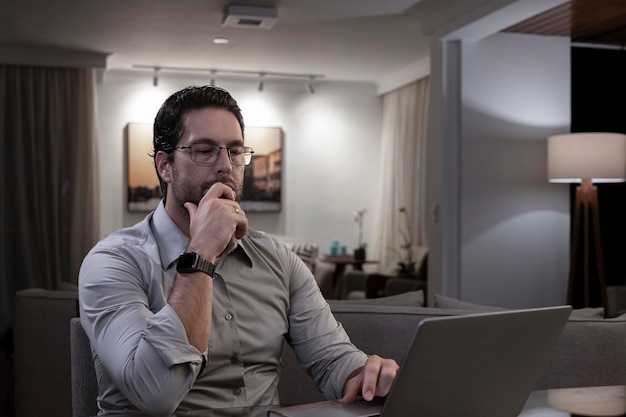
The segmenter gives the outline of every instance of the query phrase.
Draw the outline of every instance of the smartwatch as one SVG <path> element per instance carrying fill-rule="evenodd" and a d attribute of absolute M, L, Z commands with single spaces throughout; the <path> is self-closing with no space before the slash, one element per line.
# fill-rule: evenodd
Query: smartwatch
<path fill-rule="evenodd" d="M 195 252 L 185 252 L 179 256 L 178 261 L 176 267 L 177 272 L 182 273 L 190 273 L 199 271 L 207 274 L 212 277 L 214 273 L 215 265 L 209 261 L 203 258 Z"/>

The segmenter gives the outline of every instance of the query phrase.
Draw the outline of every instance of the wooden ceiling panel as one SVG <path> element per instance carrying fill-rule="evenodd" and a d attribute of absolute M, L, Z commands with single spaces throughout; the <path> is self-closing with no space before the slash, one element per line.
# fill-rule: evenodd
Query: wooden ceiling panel
<path fill-rule="evenodd" d="M 553 36 L 570 36 L 571 17 L 570 8 L 570 3 L 566 3 L 523 21 L 504 30 L 506 32 L 510 32 L 534 34 Z"/>
<path fill-rule="evenodd" d="M 593 43 L 611 45 L 626 45 L 626 0 L 572 0 L 571 1 L 505 29 L 504 32 L 510 32 L 536 34 L 550 36 L 569 36 L 573 42 L 582 43 Z"/>

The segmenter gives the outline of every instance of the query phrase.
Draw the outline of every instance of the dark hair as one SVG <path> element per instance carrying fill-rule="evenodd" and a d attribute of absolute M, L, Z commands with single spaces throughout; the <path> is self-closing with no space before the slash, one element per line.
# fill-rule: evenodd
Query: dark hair
<path fill-rule="evenodd" d="M 166 199 L 167 185 L 159 174 L 156 164 L 156 154 L 160 151 L 168 152 L 170 160 L 182 133 L 183 125 L 183 117 L 187 111 L 208 108 L 215 108 L 227 110 L 237 118 L 243 134 L 244 128 L 243 116 L 237 103 L 227 91 L 221 88 L 212 86 L 189 86 L 171 95 L 163 104 L 155 117 L 153 131 L 153 157 L 163 196 Z"/>

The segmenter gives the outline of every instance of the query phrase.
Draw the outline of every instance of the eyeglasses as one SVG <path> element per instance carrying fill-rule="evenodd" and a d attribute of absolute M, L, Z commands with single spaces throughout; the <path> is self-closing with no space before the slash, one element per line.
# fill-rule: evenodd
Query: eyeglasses
<path fill-rule="evenodd" d="M 251 161 L 252 155 L 254 152 L 251 147 L 240 146 L 224 147 L 212 144 L 204 143 L 197 143 L 190 146 L 179 146 L 175 149 L 183 150 L 188 149 L 190 150 L 191 158 L 195 163 L 206 165 L 211 165 L 216 162 L 222 149 L 226 150 L 231 164 L 235 166 L 247 166 Z"/>

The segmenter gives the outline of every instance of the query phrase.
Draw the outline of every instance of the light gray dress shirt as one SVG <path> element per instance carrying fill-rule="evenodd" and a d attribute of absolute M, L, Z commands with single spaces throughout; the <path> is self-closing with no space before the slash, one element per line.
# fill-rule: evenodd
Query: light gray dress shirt
<path fill-rule="evenodd" d="M 309 269 L 288 247 L 264 233 L 250 230 L 228 254 L 217 259 L 213 285 L 212 329 L 207 351 L 201 352 L 190 345 L 181 321 L 167 301 L 175 279 L 177 258 L 187 247 L 188 239 L 169 217 L 161 202 L 156 210 L 135 226 L 117 231 L 100 241 L 87 255 L 81 267 L 79 278 L 80 320 L 91 342 L 99 389 L 100 414 L 130 413 L 137 411 L 153 415 L 169 415 L 176 411 L 279 404 L 277 388 L 281 365 L 280 360 L 284 338 L 293 347 L 303 368 L 309 372 L 327 399 L 340 398 L 346 378 L 355 369 L 364 365 L 367 356 L 351 343 L 343 328 L 334 318 Z"/>

